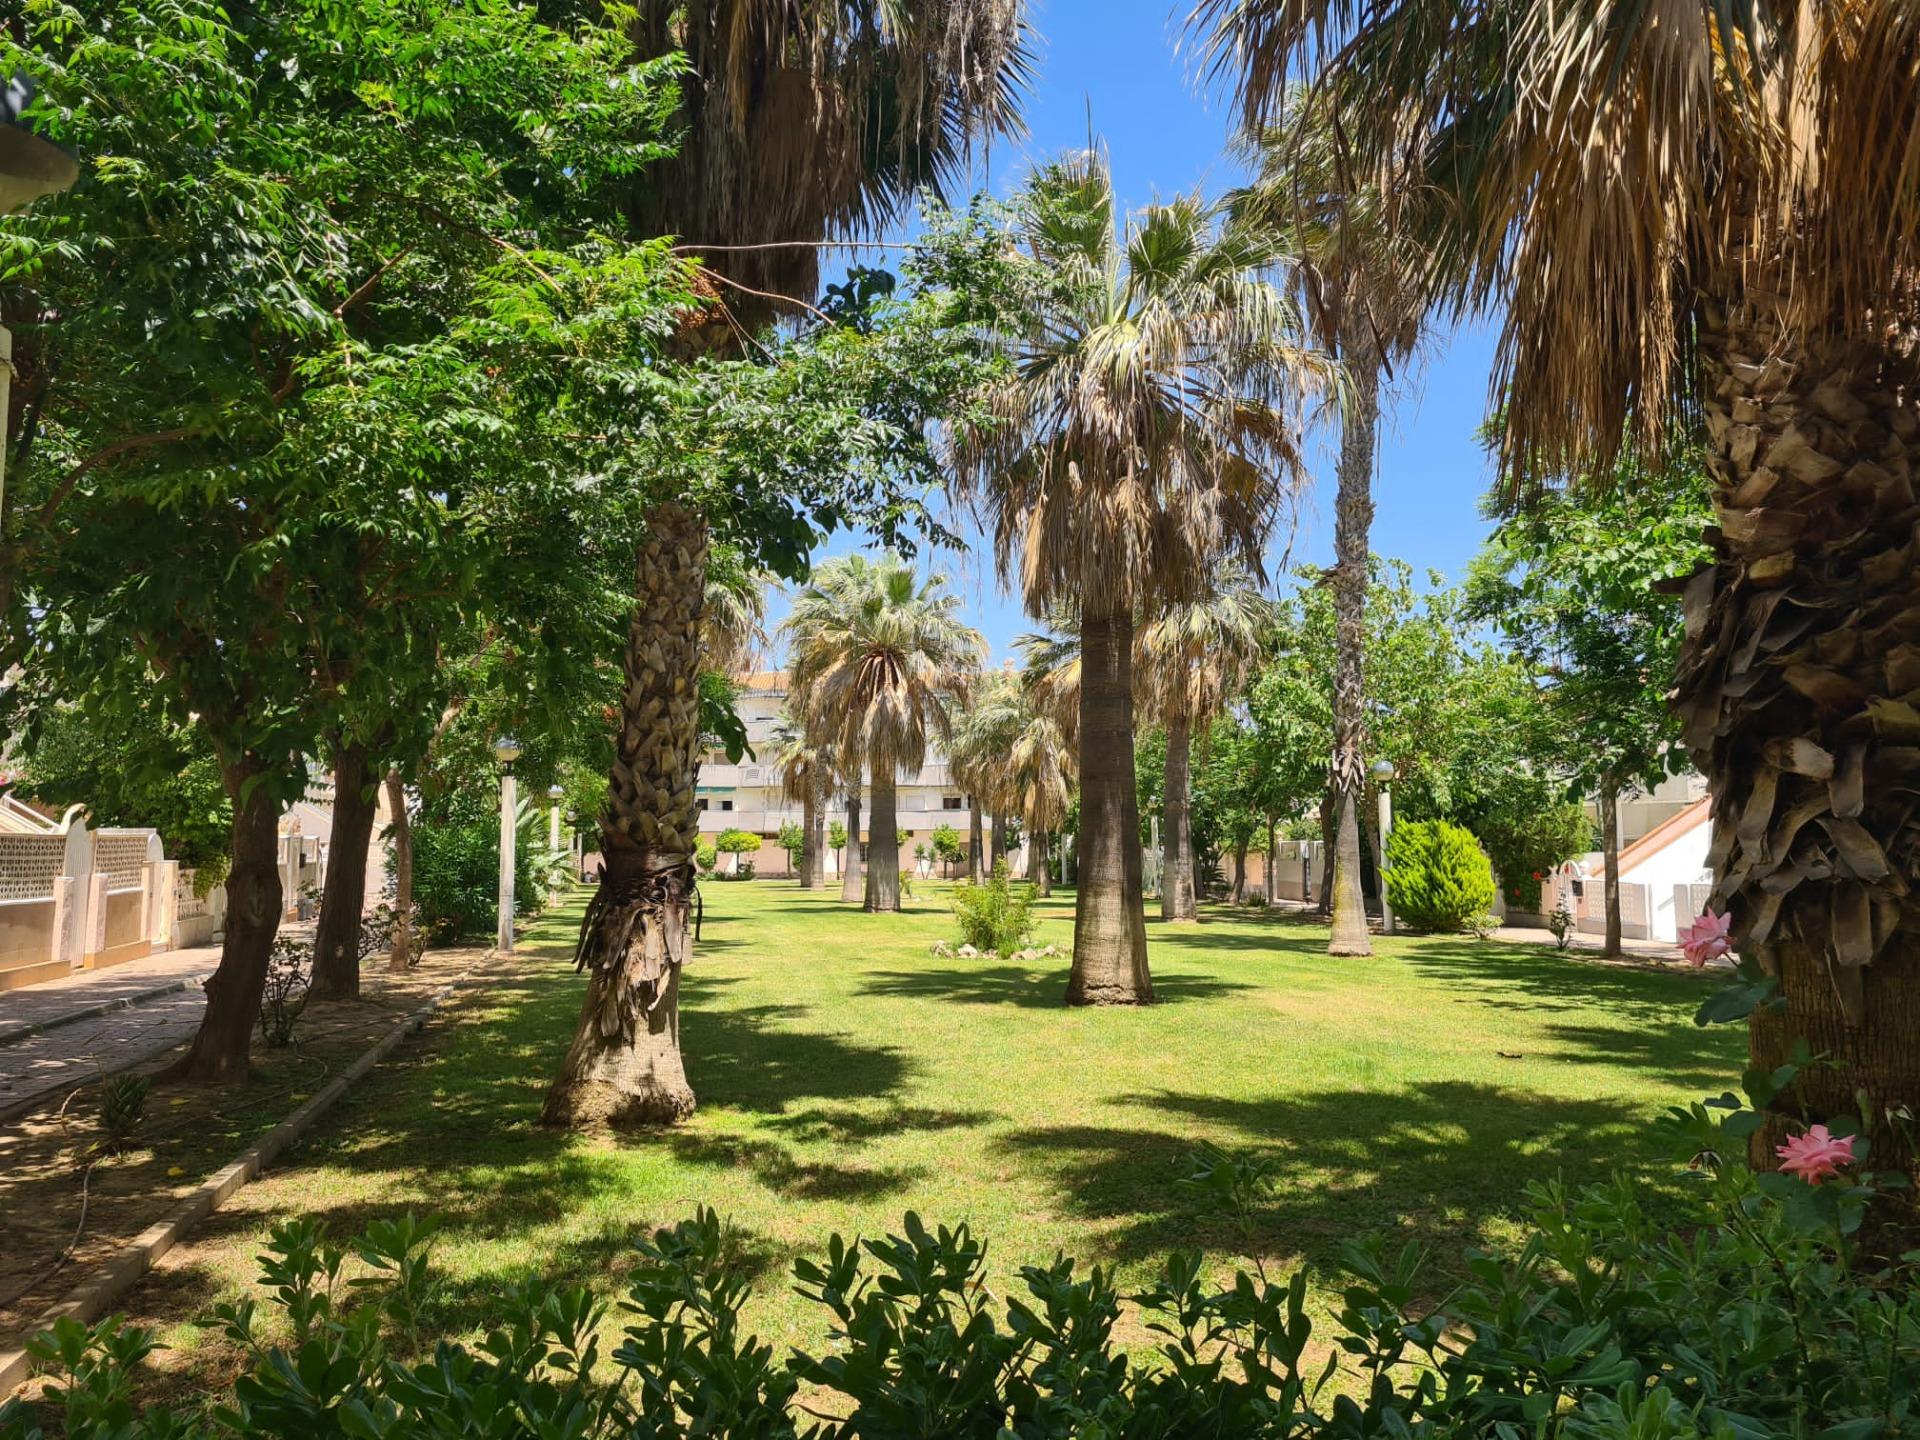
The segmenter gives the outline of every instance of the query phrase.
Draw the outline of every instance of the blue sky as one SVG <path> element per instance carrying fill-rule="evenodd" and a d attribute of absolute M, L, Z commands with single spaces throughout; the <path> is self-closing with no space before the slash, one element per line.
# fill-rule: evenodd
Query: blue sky
<path fill-rule="evenodd" d="M 1191 54 L 1182 53 L 1182 32 L 1163 0 L 1034 0 L 1034 17 L 1041 34 L 1037 79 L 1027 107 L 1029 135 L 1012 145 L 998 145 L 983 168 L 982 183 L 1005 194 L 1034 160 L 1086 145 L 1089 131 L 1109 152 L 1120 197 L 1129 208 L 1198 188 L 1212 195 L 1234 183 L 1239 174 L 1226 152 L 1232 124 L 1224 96 L 1208 92 Z M 1393 390 L 1383 425 L 1376 490 L 1375 551 L 1458 578 L 1488 529 L 1477 509 L 1490 477 L 1476 434 L 1484 414 L 1495 335 L 1484 325 L 1430 338 L 1420 362 Z M 997 660 L 1006 656 L 1013 636 L 1030 627 L 1017 601 L 1001 594 L 988 554 L 940 555 L 934 563 L 953 576 Z M 1313 487 L 1304 499 L 1291 553 L 1296 561 L 1323 563 L 1332 555 L 1332 453 L 1324 443 L 1315 447 Z M 859 547 L 853 537 L 840 537 L 825 553 L 842 554 Z"/>

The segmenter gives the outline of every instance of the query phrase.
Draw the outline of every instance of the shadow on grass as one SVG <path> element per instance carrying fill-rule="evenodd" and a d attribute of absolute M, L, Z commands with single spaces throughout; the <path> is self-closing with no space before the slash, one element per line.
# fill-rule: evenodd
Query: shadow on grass
<path fill-rule="evenodd" d="M 1049 1177 L 1063 1206 L 1104 1226 L 1108 1239 L 1099 1260 L 1138 1261 L 1197 1246 L 1219 1255 L 1239 1248 L 1238 1230 L 1229 1216 L 1177 1187 L 1199 1140 L 1175 1127 L 1196 1121 L 1215 1143 L 1260 1154 L 1275 1165 L 1276 1188 L 1254 1217 L 1254 1243 L 1262 1255 L 1300 1258 L 1323 1271 L 1334 1264 L 1341 1240 L 1378 1233 L 1397 1245 L 1411 1239 L 1432 1250 L 1440 1274 L 1459 1275 L 1462 1247 L 1487 1242 L 1496 1222 L 1520 1214 L 1527 1182 L 1563 1176 L 1572 1183 L 1599 1180 L 1617 1168 L 1657 1173 L 1667 1164 L 1642 1112 L 1629 1104 L 1545 1097 L 1497 1086 L 1437 1081 L 1399 1093 L 1345 1092 L 1304 1097 L 1245 1100 L 1164 1091 L 1126 1097 L 1122 1103 L 1167 1116 L 1166 1126 L 1058 1126 L 1018 1131 L 999 1143 Z"/>
<path fill-rule="evenodd" d="M 1066 957 L 1042 969 L 1021 964 L 984 962 L 946 967 L 871 972 L 861 984 L 861 994 L 892 997 L 934 998 L 978 1005 L 1007 1005 L 1036 1010 L 1062 1010 L 1071 959 Z M 1155 972 L 1153 978 L 1157 1003 L 1165 1004 L 1216 998 L 1229 993 L 1254 988 L 1249 984 L 1212 975 Z"/>

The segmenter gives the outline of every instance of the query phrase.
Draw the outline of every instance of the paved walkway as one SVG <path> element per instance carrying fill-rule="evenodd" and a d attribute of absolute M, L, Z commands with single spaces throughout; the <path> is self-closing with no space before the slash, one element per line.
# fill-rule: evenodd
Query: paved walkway
<path fill-rule="evenodd" d="M 195 947 L 98 971 L 83 971 L 61 979 L 0 994 L 0 1119 L 7 1119 L 58 1092 L 132 1066 L 192 1036 L 205 1005 L 201 982 L 218 966 L 219 947 Z"/>

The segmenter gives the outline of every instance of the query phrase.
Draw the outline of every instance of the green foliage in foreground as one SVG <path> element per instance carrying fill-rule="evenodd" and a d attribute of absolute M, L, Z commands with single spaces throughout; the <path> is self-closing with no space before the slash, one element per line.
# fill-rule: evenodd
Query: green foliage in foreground
<path fill-rule="evenodd" d="M 1023 947 L 1032 935 L 1034 927 L 1032 886 L 1012 884 L 1005 860 L 996 862 L 989 880 L 979 883 L 964 880 L 955 886 L 950 901 L 961 931 L 962 942 L 981 950 L 1009 956 Z"/>
<path fill-rule="evenodd" d="M 1471 831 L 1444 821 L 1416 821 L 1399 824 L 1389 833 L 1386 878 L 1388 896 L 1397 917 L 1416 930 L 1454 934 L 1483 927 L 1496 892 L 1490 865 Z"/>
<path fill-rule="evenodd" d="M 1273 1279 L 1262 1264 L 1216 1288 L 1199 1252 L 1174 1252 L 1140 1292 L 1122 1296 L 1111 1272 L 1064 1258 L 1022 1268 L 1016 1293 L 998 1297 L 985 1284 L 986 1248 L 967 1226 L 930 1228 L 909 1211 L 900 1232 L 876 1241 L 829 1239 L 824 1257 L 794 1262 L 796 1291 L 832 1317 L 828 1349 L 781 1356 L 741 1324 L 752 1275 L 729 1228 L 709 1209 L 636 1243 L 621 1343 L 601 1354 L 607 1302 L 593 1290 L 525 1280 L 501 1293 L 491 1330 L 475 1349 L 421 1333 L 435 1281 L 426 1253 L 436 1226 L 409 1218 L 377 1222 L 347 1248 L 329 1244 L 314 1220 L 291 1220 L 274 1229 L 259 1277 L 291 1334 L 286 1346 L 266 1343 L 256 1301 L 223 1302 L 201 1321 L 252 1357 L 228 1404 L 191 1418 L 138 1402 L 135 1371 L 156 1346 L 150 1333 L 111 1319 L 93 1328 L 64 1319 L 32 1351 L 59 1379 L 51 1393 L 70 1437 L 188 1440 L 213 1436 L 724 1437 L 759 1440 L 903 1437 L 1488 1437 L 1492 1440 L 1768 1440 L 1775 1436 L 1868 1440 L 1909 1431 L 1920 1395 L 1920 1299 L 1907 1272 L 1849 1265 L 1845 1243 L 1873 1195 L 1871 1175 L 1814 1184 L 1720 1167 L 1704 1163 L 1687 1231 L 1663 1232 L 1625 1180 L 1573 1194 L 1557 1183 L 1529 1189 L 1530 1236 L 1515 1254 L 1473 1256 L 1469 1282 L 1429 1305 L 1420 1248 L 1350 1240 L 1339 1251 L 1344 1287 L 1331 1347 L 1316 1339 L 1305 1272 Z M 1214 1150 L 1200 1155 L 1182 1185 L 1244 1215 L 1275 1181 L 1258 1160 Z M 1725 1145 L 1729 1125 L 1699 1106 L 1674 1114 L 1672 1128 L 1688 1144 Z M 1115 1348 L 1124 1305 L 1158 1338 L 1139 1360 Z M 0 1413 L 0 1440 L 40 1437 L 31 1410 L 17 1402 Z"/>

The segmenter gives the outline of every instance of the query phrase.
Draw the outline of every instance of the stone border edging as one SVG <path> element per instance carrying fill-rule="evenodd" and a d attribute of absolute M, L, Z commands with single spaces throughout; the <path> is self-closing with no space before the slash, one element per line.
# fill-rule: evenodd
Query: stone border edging
<path fill-rule="evenodd" d="M 207 976 L 184 977 L 128 996 L 97 1002 L 63 1014 L 52 1020 L 17 1026 L 0 1031 L 0 1046 L 11 1044 L 56 1030 L 65 1026 L 119 1010 L 136 1008 L 154 999 L 202 986 Z"/>
<path fill-rule="evenodd" d="M 448 997 L 494 957 L 490 954 L 445 984 L 308 1101 L 182 1199 L 168 1213 L 131 1241 L 43 1314 L 24 1332 L 30 1337 L 49 1329 L 59 1318 L 69 1317 L 91 1324 L 104 1314 L 202 1219 L 220 1209 L 233 1194 L 260 1173 L 286 1147 L 301 1137 L 349 1088 L 410 1035 L 417 1032 Z M 0 1401 L 31 1377 L 33 1363 L 24 1347 L 0 1352 Z"/>

